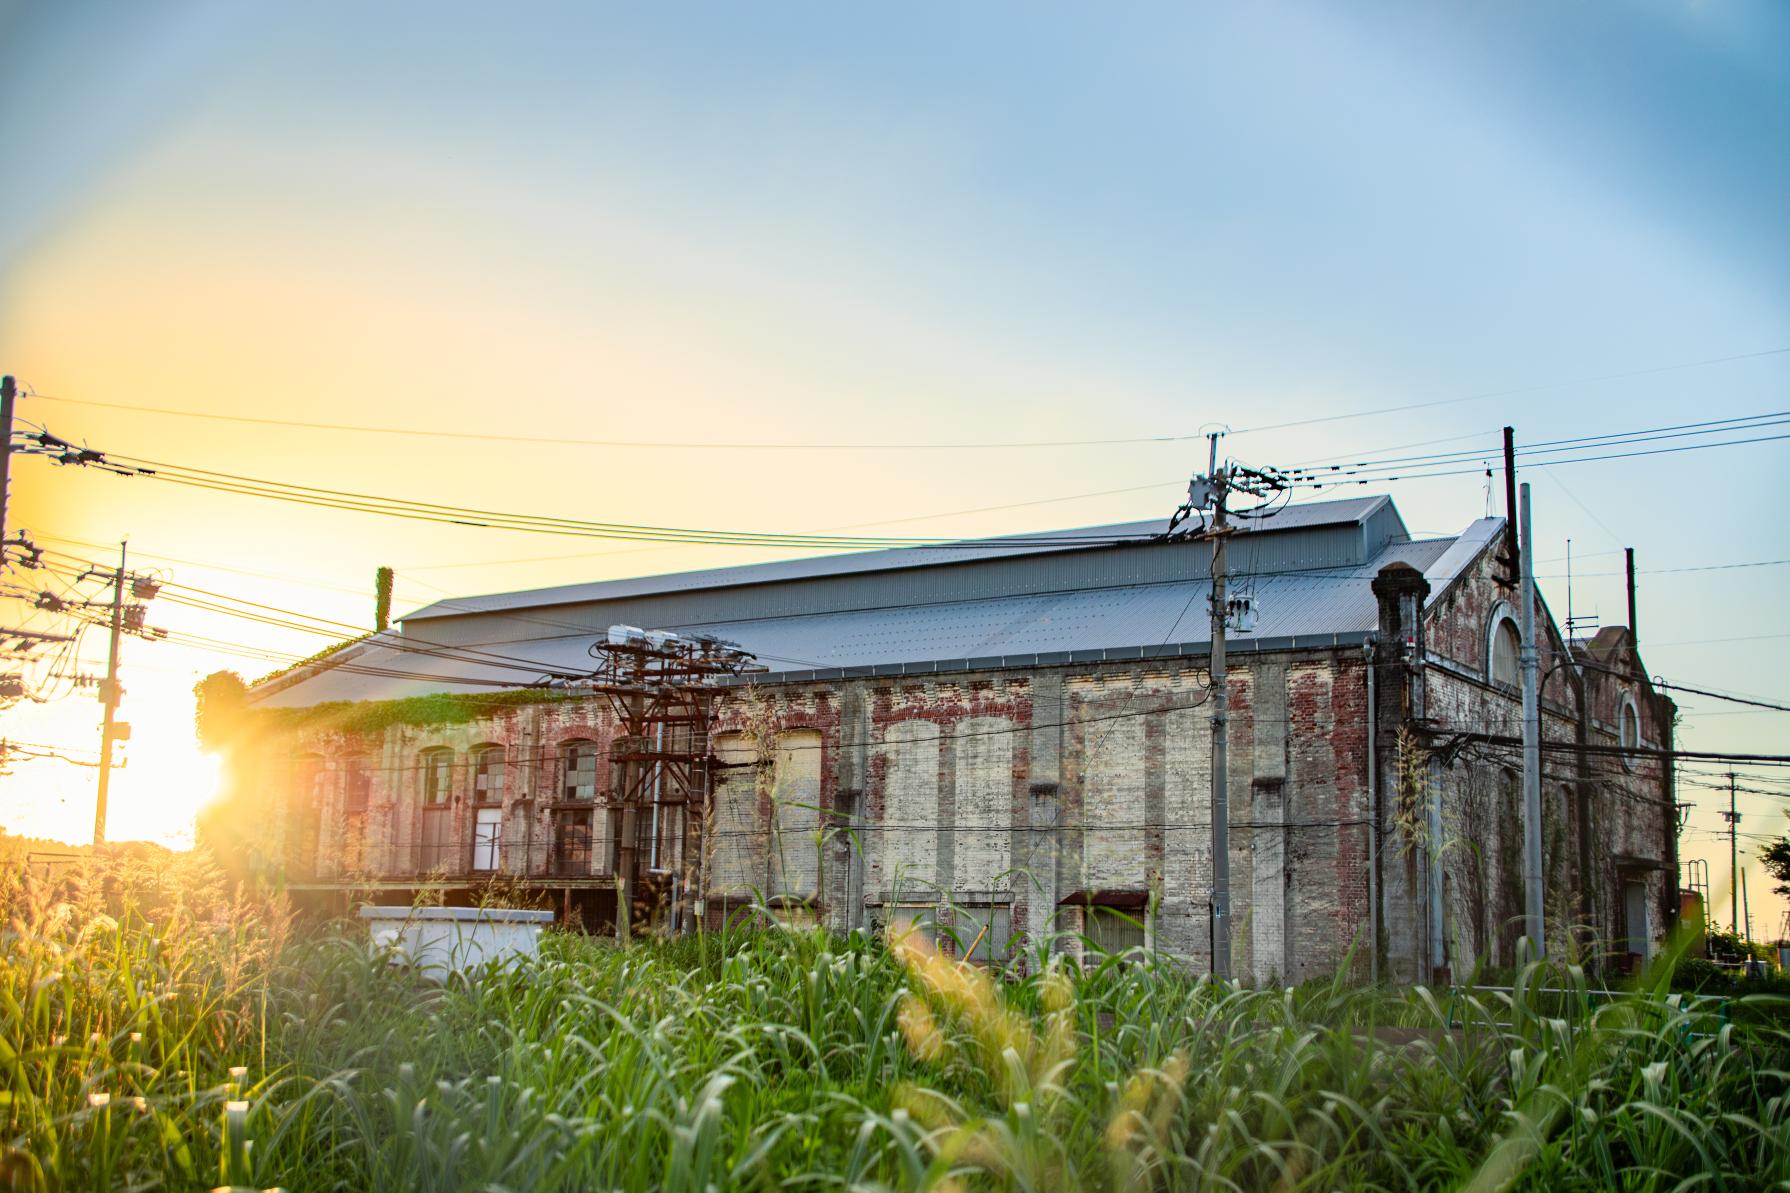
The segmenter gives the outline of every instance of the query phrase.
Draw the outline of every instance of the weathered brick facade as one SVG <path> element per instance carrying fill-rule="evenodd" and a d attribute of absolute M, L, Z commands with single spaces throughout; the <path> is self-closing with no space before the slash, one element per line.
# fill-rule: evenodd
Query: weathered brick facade
<path fill-rule="evenodd" d="M 916 915 L 999 936 L 995 954 L 1091 924 L 1089 906 L 1112 905 L 1144 921 L 1149 944 L 1204 969 L 1211 956 L 1211 696 L 1201 654 L 949 668 L 922 675 L 772 676 L 718 695 L 712 744 L 719 768 L 703 848 L 682 857 L 670 840 L 658 861 L 667 883 L 706 888 L 708 917 L 747 899 L 815 912 L 840 929 Z M 1520 734 L 1518 693 L 1492 677 L 1488 650 L 1512 597 L 1489 544 L 1435 588 L 1403 563 L 1380 572 L 1378 634 L 1232 654 L 1229 797 L 1235 971 L 1262 982 L 1331 974 L 1352 956 L 1354 969 L 1412 981 L 1513 959 L 1521 911 L 1519 753 L 1503 743 L 1461 737 Z M 581 744 L 602 758 L 617 732 L 606 704 L 595 698 L 509 705 L 462 724 L 392 724 L 377 731 L 301 728 L 261 748 L 251 788 L 274 793 L 280 852 L 296 885 L 309 890 L 384 890 L 394 898 L 429 883 L 465 898 L 499 874 L 541 889 L 596 927 L 613 915 L 606 816 L 568 786 Z M 1575 756 L 1576 694 L 1547 608 L 1538 605 L 1546 735 L 1544 824 L 1551 938 L 1563 945 L 1574 924 L 1616 952 L 1662 933 L 1675 897 L 1669 776 L 1653 757 Z M 1618 633 L 1583 654 L 1588 698 L 1587 743 L 1615 748 L 1625 701 L 1640 711 L 1641 745 L 1670 746 L 1670 705 L 1654 696 Z M 474 760 L 483 746 L 502 752 L 502 780 L 476 789 Z M 581 814 L 590 814 L 586 850 L 566 848 Z M 446 790 L 427 760 L 449 751 Z M 1649 910 L 1646 925 L 1632 922 L 1637 883 Z"/>

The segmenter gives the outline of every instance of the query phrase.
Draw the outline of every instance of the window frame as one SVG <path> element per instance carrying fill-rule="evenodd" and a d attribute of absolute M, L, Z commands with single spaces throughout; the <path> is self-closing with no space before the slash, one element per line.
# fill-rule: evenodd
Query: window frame
<path fill-rule="evenodd" d="M 953 950 L 962 960 L 981 965 L 1002 965 L 1011 959 L 1013 936 L 1011 904 L 1003 903 L 952 904 L 952 926 L 939 929 L 953 941 Z"/>
<path fill-rule="evenodd" d="M 1617 737 L 1622 764 L 1626 770 L 1633 771 L 1639 759 L 1638 751 L 1644 744 L 1643 729 L 1639 706 L 1632 692 L 1624 690 L 1619 699 L 1617 713 Z M 1633 727 L 1633 741 L 1627 740 L 1631 723 Z"/>
<path fill-rule="evenodd" d="M 483 743 L 472 748 L 469 752 L 471 799 L 476 806 L 500 806 L 504 801 L 508 776 L 507 748 L 500 743 Z M 490 782 L 494 772 L 495 784 Z"/>
<path fill-rule="evenodd" d="M 1489 617 L 1485 641 L 1485 658 L 1484 675 L 1487 682 L 1499 690 L 1520 690 L 1522 681 L 1522 658 L 1521 624 L 1508 602 L 1499 601 Z M 1507 624 L 1514 640 L 1513 677 L 1507 681 L 1497 675 L 1497 651 L 1500 638 Z"/>
<path fill-rule="evenodd" d="M 371 802 L 372 769 L 365 757 L 360 755 L 352 755 L 341 760 L 343 774 L 343 799 L 342 812 L 345 817 L 365 815 Z"/>
<path fill-rule="evenodd" d="M 1107 957 L 1121 957 L 1135 950 L 1148 950 L 1150 943 L 1148 908 L 1132 908 L 1092 904 L 1083 909 L 1082 935 L 1087 945 L 1100 955 Z M 1136 943 L 1112 949 L 1102 942 L 1096 928 L 1097 924 L 1115 925 L 1128 935 L 1135 930 L 1137 936 Z"/>
<path fill-rule="evenodd" d="M 469 870 L 475 873 L 497 873 L 502 867 L 503 815 L 500 804 L 482 804 L 475 810 L 472 837 Z M 482 830 L 491 829 L 488 835 Z"/>
<path fill-rule="evenodd" d="M 454 793 L 453 788 L 454 751 L 449 747 L 431 747 L 421 751 L 417 757 L 420 774 L 420 798 L 423 807 L 444 807 L 452 805 Z"/>
<path fill-rule="evenodd" d="M 603 754 L 596 740 L 585 738 L 574 738 L 562 742 L 558 750 L 560 767 L 558 790 L 558 802 L 590 807 L 596 806 L 598 793 L 597 764 Z M 589 795 L 577 794 L 578 789 L 586 785 L 574 782 L 575 764 L 582 751 L 588 751 L 589 762 Z"/>

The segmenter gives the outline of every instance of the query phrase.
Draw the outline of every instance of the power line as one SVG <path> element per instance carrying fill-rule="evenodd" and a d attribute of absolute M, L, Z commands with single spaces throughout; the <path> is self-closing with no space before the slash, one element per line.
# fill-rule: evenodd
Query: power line
<path fill-rule="evenodd" d="M 159 416 L 348 433 L 443 439 L 589 447 L 666 450 L 890 451 L 1031 449 L 1190 442 L 1205 438 L 1204 433 L 1088 439 L 942 443 L 836 442 L 641 441 L 510 434 L 485 430 L 467 431 L 292 420 L 165 407 L 148 407 L 44 394 L 26 386 L 24 395 L 38 400 Z M 1790 347 L 1694 360 L 1568 381 L 1558 381 L 1404 405 L 1246 428 L 1232 433 L 1239 434 L 1311 425 L 1578 385 L 1591 384 L 1789 353 Z"/>
<path fill-rule="evenodd" d="M 563 671 L 535 659 L 467 646 L 453 646 L 410 635 L 388 633 L 374 634 L 357 626 L 169 581 L 162 583 L 162 598 L 176 604 L 266 625 L 336 639 L 345 630 L 374 646 L 492 668 L 522 671 L 535 677 L 578 678 L 584 673 Z M 182 592 L 197 595 L 183 597 Z"/>
<path fill-rule="evenodd" d="M 1775 703 L 1692 687 L 1668 683 L 1660 680 L 1653 680 L 1654 687 L 1688 693 L 1780 712 L 1790 712 L 1790 705 Z"/>
<path fill-rule="evenodd" d="M 1658 575 L 1790 565 L 1790 559 L 1777 559 L 1655 569 L 1638 569 L 1637 574 Z M 1605 578 L 1626 575 L 1618 572 L 1575 572 L 1575 578 L 1601 577 Z M 1545 575 L 1537 578 L 1564 578 L 1564 573 Z M 1705 642 L 1747 640 L 1743 639 L 1712 639 Z M 1685 643 L 1653 643 L 1652 645 L 1677 645 Z M 1781 637 L 1786 635 L 1762 635 L 1756 637 Z"/>
<path fill-rule="evenodd" d="M 987 550 L 1110 545 L 1118 542 L 1148 540 L 1153 535 L 1028 535 L 974 540 L 896 536 L 865 536 L 713 530 L 585 521 L 542 515 L 516 514 L 280 482 L 157 462 L 128 456 L 116 457 L 140 468 L 139 474 L 163 481 L 211 490 L 416 520 L 542 533 L 632 541 L 843 550 L 903 547 Z"/>
<path fill-rule="evenodd" d="M 1790 433 L 1731 440 L 1714 443 L 1698 443 L 1628 452 L 1612 453 L 1539 461 L 1527 466 L 1544 469 L 1563 465 L 1660 455 L 1777 441 L 1790 439 Z M 1334 488 L 1339 486 L 1441 478 L 1468 475 L 1481 475 L 1485 469 L 1474 467 L 1415 472 L 1393 475 L 1342 475 L 1335 479 L 1321 480 L 1303 480 L 1290 482 L 1298 487 L 1316 489 Z"/>
<path fill-rule="evenodd" d="M 1790 346 L 1767 350 L 1703 359 L 1565 381 L 1543 383 L 1477 393 L 1458 397 L 1405 404 L 1236 429 L 1228 433 L 1237 435 L 1315 425 L 1503 397 L 1508 397 L 1645 376 L 1680 370 L 1790 353 Z"/>
<path fill-rule="evenodd" d="M 1597 449 L 1629 443 L 1650 442 L 1752 430 L 1780 425 L 1790 420 L 1790 409 L 1697 422 L 1526 443 L 1518 446 L 1520 454 L 1533 457 Z M 1396 466 L 1459 464 L 1486 460 L 1492 453 L 1482 450 L 1460 449 L 1456 451 L 1399 457 L 1370 456 L 1350 463 L 1332 463 L 1322 467 L 1294 467 L 1287 470 L 1290 475 L 1317 475 L 1325 473 L 1349 473 L 1354 470 L 1381 471 Z"/>
<path fill-rule="evenodd" d="M 1107 545 L 1156 537 L 1149 535 L 1024 535 L 993 539 L 930 539 L 918 537 L 731 531 L 600 522 L 513 513 L 282 482 L 120 455 L 110 460 L 103 451 L 74 447 L 44 431 L 28 438 L 39 445 L 28 454 L 45 455 L 60 463 L 82 464 L 206 490 L 421 521 L 577 537 L 708 545 L 839 550 L 924 546 L 928 548 L 990 550 Z M 1480 470 L 1444 470 L 1369 477 L 1360 470 L 1330 470 L 1324 479 L 1284 481 L 1284 488 L 1330 488 L 1342 485 L 1459 475 Z M 1538 467 L 1695 450 L 1790 438 L 1789 434 L 1549 460 Z M 1628 441 L 1643 442 L 1645 436 L 1631 435 Z M 1616 442 L 1616 436 L 1601 436 L 1605 442 Z"/>

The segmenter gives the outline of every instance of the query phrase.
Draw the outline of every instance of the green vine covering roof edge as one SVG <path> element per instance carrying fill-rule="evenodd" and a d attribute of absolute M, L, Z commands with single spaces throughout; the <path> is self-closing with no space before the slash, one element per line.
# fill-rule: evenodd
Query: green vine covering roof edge
<path fill-rule="evenodd" d="M 469 694 L 447 692 L 383 701 L 336 701 L 298 708 L 255 709 L 251 713 L 264 727 L 290 730 L 315 729 L 366 733 L 379 732 L 393 725 L 428 725 L 465 724 L 518 707 L 589 699 L 589 694 L 524 688 L 519 690 Z"/>

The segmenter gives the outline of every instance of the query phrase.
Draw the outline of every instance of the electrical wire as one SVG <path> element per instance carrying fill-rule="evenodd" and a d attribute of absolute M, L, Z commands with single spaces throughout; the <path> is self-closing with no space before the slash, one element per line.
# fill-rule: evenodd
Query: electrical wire
<path fill-rule="evenodd" d="M 970 540 L 911 537 L 728 531 L 598 522 L 511 513 L 281 482 L 127 456 L 88 451 L 73 460 L 55 453 L 68 445 L 46 433 L 39 436 L 41 453 L 73 463 L 101 463 L 113 470 L 124 469 L 162 481 L 208 490 L 408 519 L 549 534 L 634 541 L 763 547 L 849 550 L 910 546 L 981 551 L 1108 544 L 1153 536 L 1040 535 Z M 1386 474 L 1389 464 L 1364 463 L 1325 469 L 1321 480 L 1288 471 L 1286 487 L 1329 488 L 1343 485 L 1479 473 L 1480 469 L 1450 469 L 1443 460 L 1441 470 L 1420 463 L 1409 475 Z M 1711 433 L 1692 424 L 1680 424 L 1678 430 L 1657 428 L 1584 437 L 1578 443 L 1550 448 L 1525 448 L 1521 457 Z M 1536 462 L 1536 467 L 1733 446 L 1790 438 L 1788 434 L 1669 446 L 1638 451 L 1573 456 Z M 1729 430 L 1744 430 L 1741 419 L 1723 420 Z M 1759 416 L 1751 416 L 1751 426 L 1775 426 Z"/>
<path fill-rule="evenodd" d="M 336 432 L 443 439 L 595 447 L 667 450 L 917 451 L 938 450 L 1002 450 L 1186 442 L 1205 438 L 1203 433 L 1088 439 L 942 443 L 836 442 L 643 441 L 520 435 L 483 430 L 463 431 L 291 420 L 164 407 L 146 407 L 45 394 L 28 386 L 20 392 L 25 397 L 59 403 L 163 416 Z M 1700 359 L 1567 381 L 1556 381 L 1403 405 L 1248 427 L 1230 433 L 1238 435 L 1321 424 L 1376 415 L 1612 381 L 1790 353 L 1790 346 Z"/>
<path fill-rule="evenodd" d="M 1658 688 L 1713 698 L 1779 712 L 1790 712 L 1790 705 L 1775 703 L 1692 687 L 1668 683 L 1662 680 L 1655 679 L 1652 685 Z"/>

